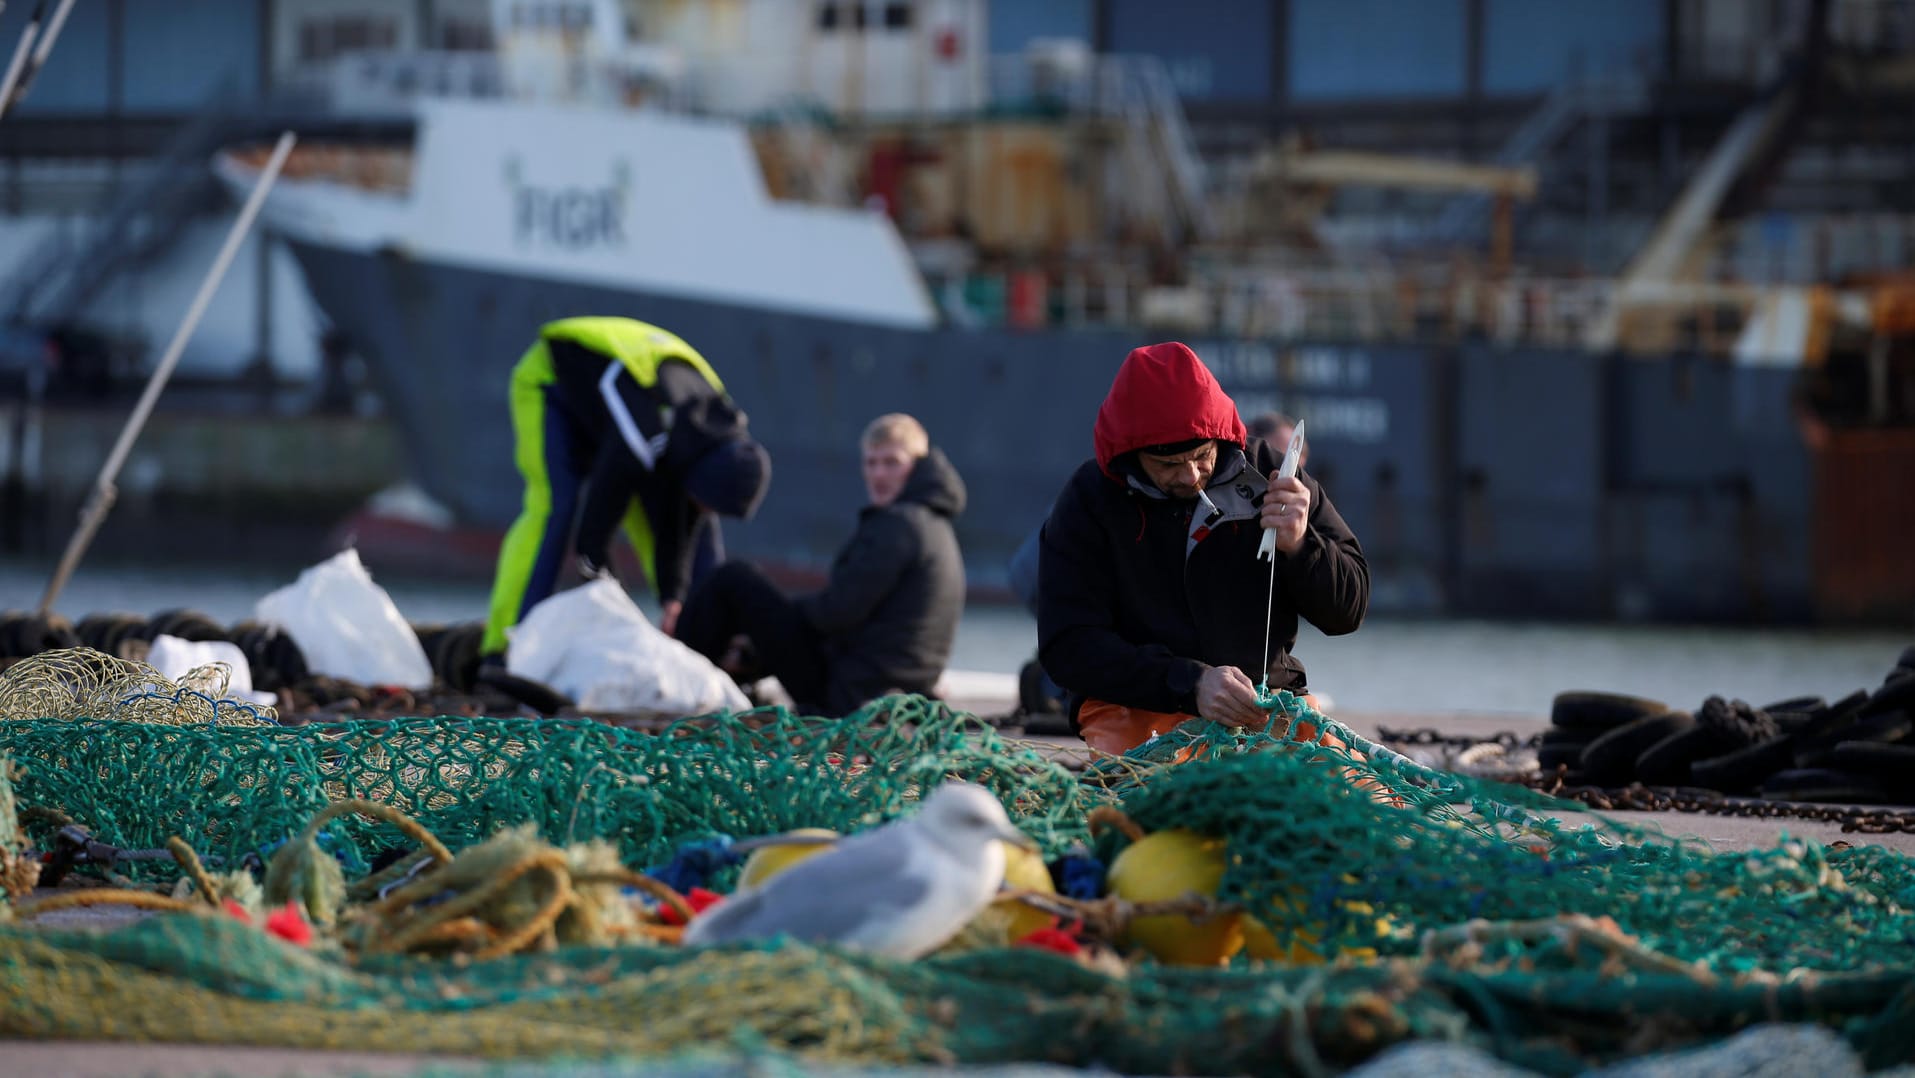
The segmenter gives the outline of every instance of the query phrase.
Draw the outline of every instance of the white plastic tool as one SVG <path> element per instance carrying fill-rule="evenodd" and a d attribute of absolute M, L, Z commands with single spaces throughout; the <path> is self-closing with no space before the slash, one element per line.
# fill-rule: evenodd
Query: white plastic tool
<path fill-rule="evenodd" d="M 1295 427 L 1278 472 L 1278 479 L 1294 478 L 1299 465 L 1305 434 L 1305 424 L 1300 420 Z M 1272 561 L 1274 566 L 1275 544 L 1275 529 L 1265 529 L 1258 552 L 1258 557 L 1263 560 Z"/>
<path fill-rule="evenodd" d="M 1264 675 L 1259 685 L 1259 694 L 1267 694 L 1271 611 L 1274 597 L 1274 580 L 1276 572 L 1275 547 L 1276 538 L 1274 529 L 1266 528 L 1260 542 L 1258 557 L 1271 563 L 1266 603 L 1266 636 L 1263 648 Z M 1299 420 L 1294 429 L 1278 472 L 1278 479 L 1294 478 L 1299 466 L 1305 435 L 1304 421 Z"/>

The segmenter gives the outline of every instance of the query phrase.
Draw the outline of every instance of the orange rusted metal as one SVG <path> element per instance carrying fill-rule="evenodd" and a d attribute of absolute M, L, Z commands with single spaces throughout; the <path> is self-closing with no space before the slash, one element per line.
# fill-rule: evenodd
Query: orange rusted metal
<path fill-rule="evenodd" d="M 1813 451 L 1815 480 L 1814 583 L 1817 614 L 1825 620 L 1869 620 L 1886 617 L 1904 622 L 1915 609 L 1915 428 L 1873 430 L 1831 430 Z"/>

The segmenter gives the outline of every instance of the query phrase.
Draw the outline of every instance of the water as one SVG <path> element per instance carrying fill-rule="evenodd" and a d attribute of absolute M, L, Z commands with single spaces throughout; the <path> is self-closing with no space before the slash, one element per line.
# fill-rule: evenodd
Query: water
<path fill-rule="evenodd" d="M 1543 715 L 1556 691 L 1591 689 L 1638 693 L 1690 708 L 1712 693 L 1761 703 L 1805 693 L 1833 698 L 1879 683 L 1904 646 L 1915 644 L 1915 631 L 1584 625 L 1446 620 L 1374 620 L 1354 635 L 1331 638 L 1306 628 L 1296 647 L 1314 687 L 1330 693 L 1338 711 L 1406 714 L 1467 711 Z M 149 614 L 171 607 L 192 607 L 228 623 L 248 617 L 257 598 L 295 579 L 297 569 L 276 573 L 253 569 L 226 571 L 197 566 L 161 569 L 83 566 L 56 605 L 71 617 L 113 610 Z M 1020 607 L 972 606 L 961 625 L 952 668 L 1012 675 L 1036 650 L 1035 623 Z M 377 577 L 406 617 L 416 623 L 482 619 L 488 595 L 483 585 Z M 0 562 L 0 610 L 35 606 L 51 567 Z"/>

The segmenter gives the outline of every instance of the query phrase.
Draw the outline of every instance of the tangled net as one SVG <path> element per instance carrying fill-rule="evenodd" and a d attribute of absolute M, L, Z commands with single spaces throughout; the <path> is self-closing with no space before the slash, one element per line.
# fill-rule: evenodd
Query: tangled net
<path fill-rule="evenodd" d="M 0 1035 L 445 1052 L 498 1058 L 678 1058 L 688 1053 L 771 1051 L 850 1065 L 1046 1062 L 1153 1073 L 1337 1073 L 1409 1040 L 1453 1041 L 1544 1073 L 1721 1041 L 1760 1022 L 1812 1022 L 1839 1033 L 1871 1067 L 1915 1060 L 1915 861 L 1880 848 L 1827 849 L 1799 842 L 1730 855 L 1601 820 L 1558 823 L 1572 808 L 1519 788 L 1431 771 L 1368 743 L 1292 698 L 1276 696 L 1274 733 L 1186 727 L 1078 776 L 971 718 L 919 697 L 886 698 L 839 722 L 771 709 L 683 722 L 653 734 L 579 721 L 432 719 L 283 726 L 14 717 L 0 724 L 0 749 L 18 761 L 17 795 L 32 840 L 47 842 L 52 809 L 122 847 L 156 847 L 178 835 L 204 859 L 204 869 L 142 861 L 139 876 L 155 887 L 192 875 L 176 902 L 194 911 L 151 917 L 101 935 L 26 924 L 0 928 Z M 609 885 L 641 871 L 727 889 L 737 866 L 721 854 L 732 840 L 810 826 L 852 832 L 904 814 L 927 789 L 952 776 L 990 787 L 1054 865 L 1111 865 L 1136 840 L 1092 823 L 1116 811 L 1145 833 L 1179 828 L 1222 841 L 1228 856 L 1214 900 L 1334 959 L 1305 964 L 1239 958 L 1208 969 L 1073 957 L 1028 947 L 952 949 L 913 964 L 789 942 L 688 951 L 617 913 L 651 903 Z M 311 894 L 342 914 L 309 948 L 281 941 L 198 897 L 234 897 L 263 870 L 271 902 Z M 597 928 L 562 921 L 576 896 L 596 887 Z"/>
<path fill-rule="evenodd" d="M 232 670 L 221 662 L 198 667 L 174 682 L 147 665 L 83 647 L 43 652 L 15 663 L 0 678 L 0 716 L 56 720 L 97 719 L 172 725 L 204 724 L 255 726 L 271 724 L 277 716 L 273 708 L 227 697 Z"/>

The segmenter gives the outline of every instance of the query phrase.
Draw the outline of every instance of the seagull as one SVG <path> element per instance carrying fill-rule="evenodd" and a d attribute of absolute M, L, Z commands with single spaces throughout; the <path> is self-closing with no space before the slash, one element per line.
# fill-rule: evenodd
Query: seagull
<path fill-rule="evenodd" d="M 995 899 L 1004 880 L 1004 841 L 1035 850 L 1035 844 L 1012 824 L 996 797 L 979 785 L 951 780 L 934 789 L 917 814 L 843 840 L 828 851 L 812 856 L 755 887 L 739 891 L 690 922 L 682 942 L 690 947 L 785 936 L 812 943 L 827 943 L 901 959 L 919 958 L 945 944 Z"/>

